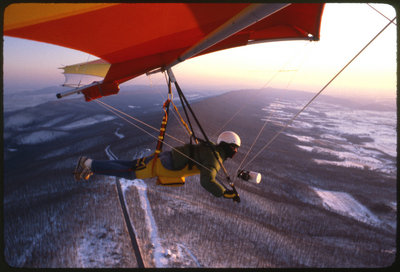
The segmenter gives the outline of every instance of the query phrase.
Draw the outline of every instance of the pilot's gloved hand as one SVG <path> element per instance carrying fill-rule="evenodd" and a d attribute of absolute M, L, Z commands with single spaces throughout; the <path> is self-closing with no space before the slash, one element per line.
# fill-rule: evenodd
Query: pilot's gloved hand
<path fill-rule="evenodd" d="M 225 190 L 223 194 L 223 197 L 226 198 L 233 199 L 234 202 L 240 202 L 240 198 L 238 194 L 233 190 Z"/>

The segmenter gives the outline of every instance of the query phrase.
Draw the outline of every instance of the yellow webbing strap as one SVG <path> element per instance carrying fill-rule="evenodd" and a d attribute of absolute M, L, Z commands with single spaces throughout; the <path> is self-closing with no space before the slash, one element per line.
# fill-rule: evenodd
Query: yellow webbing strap
<path fill-rule="evenodd" d="M 171 103 L 173 106 L 180 119 L 181 123 L 183 124 L 187 131 L 190 137 L 193 135 L 192 131 L 191 131 L 186 123 L 182 117 L 174 103 L 173 103 L 171 99 Z M 195 139 L 197 145 L 198 142 L 197 139 Z"/>
<path fill-rule="evenodd" d="M 172 96 L 171 81 L 169 81 L 168 84 L 168 96 L 166 101 L 164 102 L 163 107 L 164 115 L 162 119 L 161 125 L 156 148 L 154 156 L 154 158 L 152 166 L 152 172 L 154 175 L 155 162 L 157 161 L 159 153 L 161 152 L 164 139 L 166 131 L 166 127 L 168 122 L 168 118 L 169 106 L 172 100 Z"/>
<path fill-rule="evenodd" d="M 164 114 L 161 124 L 160 131 L 158 138 L 155 154 L 152 166 L 152 171 L 154 174 L 154 169 L 156 160 L 158 159 L 158 156 L 162 149 L 162 145 L 164 140 L 166 129 L 166 128 L 168 121 L 168 111 L 171 100 L 169 97 L 165 102 L 163 106 Z"/>

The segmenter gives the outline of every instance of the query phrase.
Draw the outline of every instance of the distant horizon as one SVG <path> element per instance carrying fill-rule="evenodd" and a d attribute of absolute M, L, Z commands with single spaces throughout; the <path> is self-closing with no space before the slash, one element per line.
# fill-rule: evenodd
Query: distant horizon
<path fill-rule="evenodd" d="M 209 95 L 215 91 L 215 95 L 220 95 L 225 93 L 241 91 L 264 91 L 262 92 L 271 91 L 278 92 L 280 91 L 305 93 L 309 94 L 309 97 L 304 99 L 311 99 L 316 93 L 311 91 L 296 89 L 282 89 L 274 87 L 256 88 L 245 87 L 243 88 L 232 88 L 227 87 L 223 89 L 222 88 L 218 89 L 212 86 L 209 87 L 205 86 L 200 87 L 195 85 L 193 86 L 184 86 L 183 92 L 189 94 L 195 92 L 197 92 Z M 380 103 L 389 107 L 389 111 L 397 110 L 397 98 L 387 97 L 378 97 L 374 98 L 368 97 L 361 97 L 356 94 L 344 96 L 335 93 L 331 94 L 322 92 L 319 97 L 330 97 L 336 99 L 341 99 L 355 102 L 359 105 L 371 105 L 374 103 Z M 56 93 L 63 92 L 73 88 L 62 87 L 62 86 L 53 85 L 53 86 L 33 88 L 31 89 L 21 89 L 17 90 L 17 87 L 10 87 L 10 86 L 3 88 L 3 110 L 8 100 L 4 100 L 4 95 L 11 95 L 21 93 L 29 93 L 30 96 L 35 92 L 45 91 L 45 93 L 38 93 L 38 95 L 49 95 L 50 92 L 54 94 L 54 98 L 56 98 Z M 130 88 L 147 88 L 151 89 L 156 88 L 167 91 L 167 86 L 162 84 L 151 85 L 149 84 L 134 84 L 121 84 L 119 93 L 129 91 Z M 68 96 L 68 99 L 73 98 L 80 98 L 84 101 L 83 95 L 79 95 L 75 94 L 75 95 Z M 175 92 L 175 88 L 173 86 L 173 92 Z M 318 99 L 312 103 L 317 103 Z M 119 95 L 117 94 L 112 96 Z"/>
<path fill-rule="evenodd" d="M 239 90 L 263 90 L 265 89 L 288 90 L 313 93 L 317 92 L 304 89 L 294 88 L 289 88 L 269 87 L 259 88 L 248 86 L 236 86 L 228 85 L 224 86 L 206 85 L 192 84 L 194 85 L 180 85 L 180 86 L 190 92 L 193 91 L 208 91 L 225 92 Z M 3 93 L 15 92 L 34 91 L 46 89 L 51 88 L 57 88 L 58 92 L 63 92 L 67 90 L 73 88 L 63 87 L 61 82 L 59 85 L 50 85 L 46 87 L 42 85 L 33 85 L 29 88 L 25 85 L 14 85 L 9 84 L 7 85 L 3 85 Z M 323 94 L 329 95 L 336 97 L 352 99 L 360 99 L 360 90 L 355 91 L 350 89 L 348 92 L 344 90 L 340 93 L 334 92 L 329 94 L 327 89 Z M 386 94 L 381 96 L 377 95 L 371 95 L 370 93 L 366 92 L 364 97 L 361 99 L 386 100 L 397 100 L 397 92 L 394 92 L 394 94 Z M 131 81 L 120 85 L 120 89 L 128 88 L 132 86 L 157 87 L 167 88 L 166 84 L 161 83 L 152 85 L 141 82 L 136 83 Z"/>
<path fill-rule="evenodd" d="M 304 92 L 314 94 L 317 92 L 304 89 L 292 88 L 267 87 L 261 88 L 253 88 L 249 86 L 230 86 L 228 85 L 225 87 L 209 85 L 199 85 L 195 84 L 195 85 L 184 86 L 180 85 L 184 92 L 207 92 L 214 91 L 218 93 L 245 90 L 266 90 L 270 89 L 272 90 L 291 91 Z M 30 88 L 19 86 L 3 86 L 3 94 L 13 94 L 10 92 L 31 92 L 43 90 L 51 88 L 56 88 L 55 94 L 59 92 L 64 92 L 74 88 L 65 87 L 61 85 L 50 85 L 46 87 L 42 86 L 33 86 Z M 343 92 L 346 94 L 328 93 L 321 92 L 321 95 L 325 95 L 339 98 L 348 99 L 378 100 L 392 100 L 397 101 L 397 92 L 394 97 L 390 95 L 386 96 L 377 96 L 373 97 L 367 94 L 365 97 L 360 97 L 357 91 L 353 95 L 351 91 L 348 92 Z M 153 85 L 149 84 L 141 83 L 136 84 L 132 82 L 128 84 L 120 84 L 120 91 L 130 87 L 161 88 L 167 88 L 167 85 L 162 83 Z M 173 91 L 175 88 L 173 86 Z"/>
<path fill-rule="evenodd" d="M 232 86 L 228 85 L 225 87 L 209 85 L 199 85 L 184 86 L 180 85 L 180 86 L 186 88 L 182 90 L 187 92 L 198 91 L 200 92 L 205 91 L 209 91 L 224 92 L 246 90 L 263 90 L 272 89 L 270 90 L 294 91 L 311 93 L 315 93 L 314 91 L 310 91 L 305 89 L 292 88 L 288 89 L 289 88 L 269 87 L 259 88 L 248 86 Z M 29 88 L 25 86 L 3 86 L 3 93 L 13 92 L 18 91 L 18 92 L 33 91 L 37 91 L 52 88 L 56 88 L 61 92 L 74 88 L 69 87 L 65 87 L 61 84 L 59 85 L 39 86 L 39 85 Z M 131 82 L 128 84 L 120 84 L 120 90 L 125 89 L 131 87 L 142 87 L 155 88 L 153 87 L 162 88 L 167 88 L 167 85 L 162 83 L 153 85 L 149 84 L 141 83 L 136 84 L 136 83 Z M 351 91 L 345 95 L 344 94 L 343 98 L 351 97 L 357 98 L 361 98 L 355 94 L 352 96 Z M 396 96 L 389 96 L 385 97 L 382 97 L 382 99 L 386 99 L 397 98 Z M 327 94 L 327 95 L 341 98 L 342 96 L 337 94 Z M 364 98 L 368 99 L 368 95 Z"/>

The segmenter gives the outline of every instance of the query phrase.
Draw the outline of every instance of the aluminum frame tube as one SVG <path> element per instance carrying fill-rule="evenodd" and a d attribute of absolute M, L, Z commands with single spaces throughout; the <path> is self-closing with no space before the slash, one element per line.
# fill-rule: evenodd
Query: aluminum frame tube
<path fill-rule="evenodd" d="M 219 27 L 208 35 L 202 40 L 198 43 L 190 48 L 186 51 L 174 61 L 171 64 L 167 65 L 165 69 L 170 68 L 179 63 L 185 60 L 198 54 L 214 45 L 247 27 L 257 22 L 292 4 L 289 3 L 267 3 L 265 4 L 253 4 L 248 7 L 232 18 Z"/>

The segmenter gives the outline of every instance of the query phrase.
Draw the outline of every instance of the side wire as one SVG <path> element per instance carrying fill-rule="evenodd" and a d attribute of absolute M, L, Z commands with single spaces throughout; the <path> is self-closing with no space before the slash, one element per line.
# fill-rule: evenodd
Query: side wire
<path fill-rule="evenodd" d="M 236 173 L 241 169 L 241 167 L 249 155 L 253 148 L 255 144 L 258 140 L 266 126 L 270 121 L 272 118 L 272 113 L 271 111 L 268 117 L 265 121 L 263 125 L 260 129 L 251 146 L 237 168 Z M 293 71 L 291 70 L 284 70 L 284 69 L 288 64 L 294 60 L 295 56 L 296 55 L 294 55 L 284 63 L 284 65 L 278 70 L 275 73 L 270 79 L 263 87 L 258 90 L 260 90 L 264 88 L 277 76 L 279 72 L 286 71 Z M 304 46 L 302 52 L 303 58 L 302 58 L 300 67 L 294 70 L 294 71 L 298 71 L 300 68 L 303 62 L 305 61 L 308 54 L 304 53 L 305 49 L 310 48 L 306 46 L 311 43 L 307 42 Z M 287 88 L 289 86 L 289 82 L 288 84 Z M 309 54 L 310 50 L 308 50 Z M 293 81 L 293 76 L 292 79 Z"/>
<path fill-rule="evenodd" d="M 254 140 L 251 146 L 247 152 L 245 156 L 242 160 L 237 169 L 235 173 L 239 173 L 238 172 L 241 168 L 244 162 L 247 158 L 253 148 L 255 144 L 258 140 L 262 132 L 266 126 L 270 121 L 270 120 L 272 117 L 272 113 L 270 113 L 267 120 L 264 123 L 262 127 L 259 131 L 258 134 Z"/>
<path fill-rule="evenodd" d="M 370 4 L 368 3 L 366 3 L 366 4 L 376 11 L 378 13 L 388 20 L 391 21 L 390 18 L 389 18 L 386 16 L 381 12 Z M 393 20 L 392 22 L 393 24 L 397 26 L 397 25 Z"/>
<path fill-rule="evenodd" d="M 101 104 L 106 108 L 112 109 L 114 111 L 120 113 L 120 114 L 125 116 L 155 131 L 159 132 L 159 129 L 156 128 L 134 117 L 120 110 L 119 110 L 112 106 L 107 104 L 104 102 L 97 99 L 93 100 L 95 101 L 99 104 Z M 185 142 L 166 133 L 167 136 L 171 138 L 180 143 L 184 144 Z M 130 123 L 143 131 L 144 130 L 135 124 L 130 122 L 129 122 Z M 147 131 L 144 132 L 148 133 Z"/>
<path fill-rule="evenodd" d="M 283 69 L 292 62 L 298 54 L 299 52 L 295 52 L 295 54 L 294 54 L 288 58 L 280 68 L 275 71 L 275 72 L 268 80 L 263 86 L 256 90 L 258 92 L 262 91 L 264 89 L 269 86 L 269 85 L 276 77 L 279 73 L 283 72 L 292 71 Z M 218 130 L 218 131 L 213 134 L 213 137 L 216 137 L 233 119 L 247 106 L 249 106 L 245 103 L 241 103 L 241 107 L 232 115 L 230 119 L 223 124 Z M 303 52 L 307 46 L 311 42 L 307 41 L 302 48 L 302 52 L 299 54 L 303 54 Z"/>
<path fill-rule="evenodd" d="M 147 75 L 148 80 L 149 78 L 150 84 L 150 86 L 154 91 L 155 87 L 152 80 L 152 75 Z M 157 90 L 159 94 L 162 98 L 164 100 L 168 98 L 169 97 L 165 97 L 157 87 L 156 91 Z M 167 86 L 168 86 L 168 80 L 167 76 L 165 72 L 161 72 L 164 74 Z M 177 118 L 177 113 L 174 111 L 172 111 L 173 116 L 179 121 L 178 116 Z M 185 130 L 181 122 L 177 122 L 180 124 L 181 128 Z M 173 101 L 173 99 L 171 97 L 171 101 L 174 106 Z M 170 136 L 167 133 L 165 134 L 168 136 Z M 181 142 L 183 142 L 182 140 Z M 179 112 L 178 113 L 179 115 Z"/>
<path fill-rule="evenodd" d="M 141 121 L 126 114 L 103 102 L 98 100 L 98 99 L 93 100 L 100 106 L 104 108 L 125 121 L 134 126 L 145 133 L 146 134 L 155 139 L 158 140 L 158 137 L 153 135 L 149 132 L 124 117 L 117 112 L 119 112 L 147 126 L 156 130 L 156 131 L 160 131 Z M 201 167 L 210 172 L 212 172 L 212 170 L 199 162 L 191 158 L 168 143 L 164 140 L 164 144 L 168 146 L 172 149 L 179 153 L 181 155 L 185 157 Z M 222 175 L 218 173 L 219 177 L 223 177 Z M 175 140 L 179 141 L 181 141 L 175 138 L 174 138 Z"/>
<path fill-rule="evenodd" d="M 377 33 L 350 61 L 346 62 L 348 63 L 322 88 L 299 112 L 298 112 L 289 120 L 285 126 L 281 128 L 267 144 L 262 148 L 259 151 L 244 167 L 245 168 L 252 162 L 253 162 L 255 158 L 259 156 L 265 149 L 269 147 L 278 136 L 290 125 L 291 125 L 294 120 L 313 102 L 331 83 L 353 62 L 377 37 L 385 31 L 388 26 L 392 24 L 396 17 L 394 17 L 389 23 L 382 28 L 382 30 Z"/>

